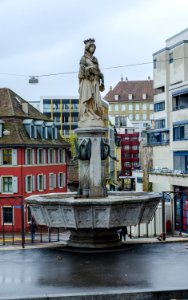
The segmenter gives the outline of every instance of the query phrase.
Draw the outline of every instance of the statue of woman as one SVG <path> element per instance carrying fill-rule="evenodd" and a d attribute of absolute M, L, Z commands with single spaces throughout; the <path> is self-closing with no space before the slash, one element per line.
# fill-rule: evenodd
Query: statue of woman
<path fill-rule="evenodd" d="M 96 48 L 94 39 L 88 39 L 84 41 L 85 45 L 85 52 L 80 61 L 79 78 L 79 83 L 80 105 L 79 120 L 80 122 L 88 120 L 88 119 L 93 120 L 97 120 L 101 119 L 102 115 L 102 107 L 101 100 L 100 91 L 104 91 L 104 79 L 103 75 L 100 70 L 97 58 L 93 56 Z"/>

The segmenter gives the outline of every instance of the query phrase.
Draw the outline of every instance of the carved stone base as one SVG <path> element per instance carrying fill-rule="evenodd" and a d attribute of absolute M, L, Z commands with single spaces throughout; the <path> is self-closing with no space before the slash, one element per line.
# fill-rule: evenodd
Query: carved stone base
<path fill-rule="evenodd" d="M 104 121 L 101 119 L 97 120 L 95 119 L 93 120 L 89 118 L 83 118 L 85 119 L 81 118 L 83 119 L 78 122 L 78 126 L 79 128 L 94 127 L 105 127 Z"/>
<path fill-rule="evenodd" d="M 74 195 L 70 193 L 39 195 L 33 195 L 26 199 L 30 207 L 32 215 L 38 225 L 44 225 L 51 228 L 65 228 L 71 230 L 71 236 L 68 245 L 76 247 L 89 248 L 104 248 L 118 246 L 120 242 L 117 233 L 117 229 L 123 226 L 134 226 L 143 223 L 149 223 L 153 216 L 160 200 L 160 195 L 153 193 L 137 193 L 115 192 L 109 194 L 107 198 L 95 199 L 74 199 Z"/>
<path fill-rule="evenodd" d="M 71 234 L 67 245 L 72 247 L 85 248 L 106 248 L 115 247 L 121 245 L 121 242 L 119 238 L 117 233 L 117 229 L 90 229 L 86 229 L 76 230 L 70 229 Z"/>
<path fill-rule="evenodd" d="M 88 144 L 89 140 L 91 143 L 91 150 L 90 159 L 86 160 L 79 160 L 79 190 L 80 194 L 86 197 L 94 198 L 101 197 L 106 197 L 106 186 L 105 177 L 106 179 L 105 172 L 106 169 L 105 164 L 105 160 L 101 160 L 101 140 L 104 139 L 107 133 L 107 128 L 99 127 L 89 127 L 85 128 L 79 128 L 74 131 L 78 137 L 78 145 L 81 147 Z M 100 119 L 97 123 L 98 126 Z M 90 120 L 93 122 L 96 120 Z"/>

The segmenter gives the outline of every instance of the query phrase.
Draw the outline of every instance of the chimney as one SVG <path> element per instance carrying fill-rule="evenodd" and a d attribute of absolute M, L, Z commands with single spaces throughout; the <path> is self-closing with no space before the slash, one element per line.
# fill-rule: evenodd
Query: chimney
<path fill-rule="evenodd" d="M 28 103 L 27 102 L 23 102 L 22 105 L 22 109 L 25 114 L 28 114 Z"/>

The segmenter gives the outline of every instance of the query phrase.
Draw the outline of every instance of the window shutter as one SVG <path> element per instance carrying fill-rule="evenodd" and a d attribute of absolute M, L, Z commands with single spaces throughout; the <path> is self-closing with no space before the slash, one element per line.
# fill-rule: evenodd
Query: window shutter
<path fill-rule="evenodd" d="M 66 175 L 67 174 L 63 173 L 63 187 L 66 187 Z"/>
<path fill-rule="evenodd" d="M 63 163 L 65 163 L 65 150 L 63 148 Z"/>
<path fill-rule="evenodd" d="M 18 193 L 18 177 L 13 177 L 13 193 Z"/>
<path fill-rule="evenodd" d="M 32 149 L 32 164 L 35 164 L 35 151 L 36 150 Z"/>
<path fill-rule="evenodd" d="M 55 189 L 57 185 L 56 182 L 56 174 L 54 174 L 53 179 L 54 183 L 53 181 L 53 186 Z"/>
<path fill-rule="evenodd" d="M 46 175 L 43 175 L 43 181 L 44 183 L 43 188 L 45 191 L 46 187 Z"/>
<path fill-rule="evenodd" d="M 48 165 L 50 162 L 50 149 L 48 149 Z"/>
<path fill-rule="evenodd" d="M 37 164 L 39 164 L 39 149 L 37 149 Z"/>
<path fill-rule="evenodd" d="M 46 161 L 46 149 L 43 149 L 43 162 L 45 165 Z"/>
<path fill-rule="evenodd" d="M 58 173 L 58 188 L 60 188 L 60 173 Z"/>
<path fill-rule="evenodd" d="M 29 164 L 28 163 L 28 158 L 27 154 L 28 150 L 26 148 L 25 150 L 25 165 Z"/>
<path fill-rule="evenodd" d="M 55 148 L 53 152 L 54 158 L 54 163 L 56 163 L 56 150 Z"/>
<path fill-rule="evenodd" d="M 32 191 L 35 191 L 35 176 L 32 176 Z"/>
<path fill-rule="evenodd" d="M 25 176 L 25 191 L 28 192 L 28 176 Z"/>
<path fill-rule="evenodd" d="M 12 149 L 12 163 L 13 165 L 17 165 L 17 149 Z"/>
<path fill-rule="evenodd" d="M 39 192 L 39 175 L 37 175 L 37 189 Z"/>
<path fill-rule="evenodd" d="M 2 177 L 0 177 L 0 194 L 2 191 Z"/>
<path fill-rule="evenodd" d="M 2 149 L 0 149 L 0 165 L 2 165 Z"/>

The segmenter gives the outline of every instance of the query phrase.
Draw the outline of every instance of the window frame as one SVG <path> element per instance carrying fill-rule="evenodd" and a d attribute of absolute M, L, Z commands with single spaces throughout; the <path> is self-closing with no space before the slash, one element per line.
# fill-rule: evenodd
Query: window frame
<path fill-rule="evenodd" d="M 12 206 L 3 206 L 2 209 L 2 225 L 13 225 L 14 223 L 14 207 Z M 6 209 L 7 208 L 11 209 L 12 213 L 12 222 L 4 222 L 4 209 Z"/>

